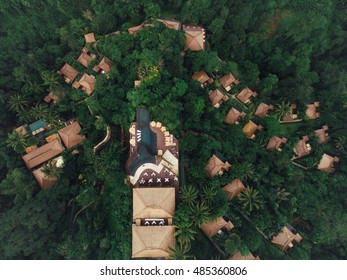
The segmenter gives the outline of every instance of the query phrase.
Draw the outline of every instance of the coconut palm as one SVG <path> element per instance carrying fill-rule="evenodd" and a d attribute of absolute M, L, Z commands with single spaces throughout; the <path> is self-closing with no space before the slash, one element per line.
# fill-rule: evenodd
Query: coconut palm
<path fill-rule="evenodd" d="M 274 110 L 274 115 L 278 120 L 282 120 L 284 116 L 285 116 L 290 113 L 290 109 L 291 107 L 290 103 L 285 103 L 287 102 L 283 101 L 279 104 L 276 104 L 276 106 Z"/>
<path fill-rule="evenodd" d="M 203 196 L 204 202 L 205 200 L 207 204 L 208 204 L 213 201 L 215 197 L 217 194 L 217 190 L 215 186 L 204 186 L 203 189 Z"/>
<path fill-rule="evenodd" d="M 7 144 L 8 147 L 12 147 L 17 153 L 21 153 L 25 152 L 25 147 L 26 149 L 29 145 L 28 140 L 29 136 L 28 134 L 24 134 L 20 132 L 13 131 L 13 132 L 8 134 L 8 139 L 6 140 Z"/>
<path fill-rule="evenodd" d="M 233 167 L 233 174 L 234 174 L 236 178 L 243 180 L 243 179 L 247 179 L 251 178 L 254 174 L 254 166 L 250 163 L 240 163 L 242 164 L 238 164 Z"/>
<path fill-rule="evenodd" d="M 170 253 L 170 259 L 173 260 L 185 260 L 190 259 L 193 257 L 189 255 L 188 255 L 190 250 L 190 246 L 185 246 L 179 243 L 174 248 L 170 247 L 169 249 Z"/>
<path fill-rule="evenodd" d="M 28 101 L 25 95 L 23 94 L 15 94 L 11 96 L 10 97 L 8 101 L 8 106 L 10 110 L 18 113 L 20 112 L 27 111 L 28 105 Z"/>
<path fill-rule="evenodd" d="M 194 218 L 194 223 L 199 226 L 200 225 L 206 222 L 210 217 L 210 210 L 206 203 L 203 201 L 201 202 L 199 202 L 190 206 L 192 212 L 193 220 Z"/>
<path fill-rule="evenodd" d="M 49 113 L 49 110 L 47 106 L 43 104 L 38 104 L 32 108 L 31 109 L 29 112 L 29 117 L 30 115 L 31 120 L 46 119 Z"/>
<path fill-rule="evenodd" d="M 43 80 L 43 85 L 48 87 L 50 91 L 55 91 L 60 88 L 60 75 L 59 77 L 56 73 L 48 72 L 50 71 L 46 71 L 42 73 L 41 76 Z"/>
<path fill-rule="evenodd" d="M 247 187 L 243 192 L 242 191 L 238 197 L 239 202 L 240 201 L 243 210 L 244 210 L 249 213 L 250 213 L 254 210 L 258 210 L 262 207 L 263 203 L 263 201 L 258 191 L 250 187 Z"/>
<path fill-rule="evenodd" d="M 52 179 L 55 178 L 59 178 L 62 172 L 62 168 L 57 166 L 55 161 L 49 161 L 44 167 L 42 170 L 42 171 L 47 177 Z"/>
<path fill-rule="evenodd" d="M 191 185 L 188 186 L 184 185 L 179 189 L 181 190 L 181 194 L 180 196 L 183 201 L 188 204 L 192 204 L 193 202 L 197 200 L 198 192 L 196 188 Z"/>
<path fill-rule="evenodd" d="M 29 81 L 28 86 L 28 90 L 33 93 L 36 94 L 42 93 L 44 90 L 41 84 L 34 82 Z"/>
<path fill-rule="evenodd" d="M 346 138 L 343 136 L 341 136 L 334 140 L 334 141 L 336 149 L 337 149 L 342 152 L 346 152 Z"/>
<path fill-rule="evenodd" d="M 176 223 L 175 226 L 177 230 L 176 229 L 175 236 L 176 236 L 179 243 L 185 246 L 189 246 L 191 241 L 194 240 L 195 236 L 197 233 L 198 232 L 194 230 L 193 225 L 192 223 L 188 224 L 184 224 L 180 225 Z"/>

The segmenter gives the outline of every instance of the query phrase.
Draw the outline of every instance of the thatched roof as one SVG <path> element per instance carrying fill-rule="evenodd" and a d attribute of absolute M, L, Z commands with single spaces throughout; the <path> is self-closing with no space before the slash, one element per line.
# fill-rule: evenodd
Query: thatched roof
<path fill-rule="evenodd" d="M 230 73 L 229 73 L 221 77 L 219 81 L 222 87 L 228 91 L 231 89 L 232 84 L 239 84 L 239 80 L 238 80 Z"/>
<path fill-rule="evenodd" d="M 199 26 L 193 26 L 183 25 L 183 31 L 185 31 L 186 37 L 185 49 L 190 49 L 193 51 L 205 50 L 205 29 Z"/>
<path fill-rule="evenodd" d="M 333 157 L 329 155 L 324 153 L 320 162 L 318 165 L 317 169 L 323 172 L 330 173 L 334 171 L 334 164 L 339 162 L 339 158 L 335 156 L 336 157 Z"/>
<path fill-rule="evenodd" d="M 272 136 L 267 145 L 266 149 L 270 151 L 276 151 L 274 150 L 280 151 L 281 148 L 283 144 L 287 143 L 288 139 L 283 137 L 273 136 Z"/>
<path fill-rule="evenodd" d="M 230 231 L 234 226 L 230 221 L 226 222 L 223 217 L 220 217 L 212 221 L 205 223 L 200 226 L 201 230 L 209 237 L 211 237 L 217 234 L 219 230 L 225 229 L 226 230 Z"/>
<path fill-rule="evenodd" d="M 65 82 L 70 83 L 76 78 L 79 72 L 70 65 L 71 64 L 65 63 L 63 67 L 57 72 L 60 74 L 64 76 L 65 78 Z"/>
<path fill-rule="evenodd" d="M 229 111 L 226 116 L 225 121 L 228 124 L 233 124 L 239 122 L 240 118 L 244 118 L 246 115 L 247 114 L 241 111 L 238 111 L 236 108 L 232 107 Z"/>
<path fill-rule="evenodd" d="M 89 33 L 84 35 L 86 43 L 92 43 L 96 42 L 95 36 L 94 33 Z"/>
<path fill-rule="evenodd" d="M 223 187 L 224 190 L 227 196 L 227 199 L 230 200 L 237 195 L 242 191 L 246 188 L 245 187 L 241 181 L 240 179 L 235 179 L 230 183 Z"/>
<path fill-rule="evenodd" d="M 258 125 L 251 120 L 249 120 L 249 121 L 243 128 L 243 132 L 249 140 L 255 138 L 255 133 L 258 131 L 262 130 L 264 128 L 260 125 Z"/>
<path fill-rule="evenodd" d="M 317 118 L 321 115 L 319 114 L 321 113 L 317 112 L 317 108 L 320 106 L 320 102 L 317 101 L 311 104 L 306 104 L 307 109 L 306 110 L 306 116 L 310 119 L 312 120 Z"/>
<path fill-rule="evenodd" d="M 73 122 L 73 123 L 59 130 L 58 132 L 65 145 L 68 149 L 80 143 L 86 139 L 84 135 L 80 135 L 81 128 L 78 122 Z"/>
<path fill-rule="evenodd" d="M 228 96 L 223 94 L 219 89 L 215 89 L 209 93 L 209 97 L 213 106 L 217 108 L 219 108 L 221 104 L 229 99 L 229 97 Z"/>
<path fill-rule="evenodd" d="M 169 248 L 175 248 L 175 236 L 174 238 L 175 226 L 136 226 L 134 223 L 132 226 L 132 258 L 168 258 L 170 255 Z"/>
<path fill-rule="evenodd" d="M 88 66 L 92 59 L 92 56 L 85 52 L 82 52 L 78 58 L 77 61 L 81 64 L 87 68 L 88 68 Z"/>
<path fill-rule="evenodd" d="M 245 104 L 249 103 L 251 98 L 257 96 L 257 93 L 252 91 L 252 90 L 247 87 L 248 88 L 243 89 L 241 92 L 236 95 L 236 98 L 240 101 Z"/>
<path fill-rule="evenodd" d="M 47 161 L 60 154 L 64 149 L 59 140 L 57 139 L 38 148 L 22 157 L 28 169 L 31 169 Z"/>
<path fill-rule="evenodd" d="M 157 19 L 157 21 L 164 23 L 168 28 L 176 30 L 180 30 L 181 28 L 181 22 L 177 20 L 173 19 Z"/>
<path fill-rule="evenodd" d="M 94 92 L 95 88 L 95 86 L 96 80 L 94 76 L 84 73 L 84 74 L 78 82 L 83 88 L 81 89 L 84 91 L 89 95 Z"/>
<path fill-rule="evenodd" d="M 269 111 L 274 109 L 274 106 L 270 104 L 271 105 L 269 105 L 265 103 L 261 103 L 257 108 L 254 114 L 256 116 L 260 118 L 263 118 L 267 116 L 269 112 Z"/>
<path fill-rule="evenodd" d="M 223 171 L 228 171 L 231 166 L 221 154 L 216 152 L 213 155 L 209 160 L 207 165 L 205 168 L 206 171 L 209 177 L 212 177 L 218 174 L 221 175 L 225 172 Z"/>
<path fill-rule="evenodd" d="M 174 213 L 175 209 L 175 188 L 166 188 L 163 187 L 159 188 L 133 188 L 133 219 L 141 218 L 145 219 L 146 218 L 154 219 L 155 218 L 173 218 Z"/>
<path fill-rule="evenodd" d="M 285 251 L 290 248 L 293 247 L 293 241 L 296 241 L 297 243 L 301 242 L 302 238 L 298 233 L 296 234 L 292 233 L 288 228 L 286 225 L 285 227 L 283 227 L 281 232 L 279 233 L 274 237 L 273 238 L 271 242 L 277 246 L 277 247 L 283 251 Z"/>

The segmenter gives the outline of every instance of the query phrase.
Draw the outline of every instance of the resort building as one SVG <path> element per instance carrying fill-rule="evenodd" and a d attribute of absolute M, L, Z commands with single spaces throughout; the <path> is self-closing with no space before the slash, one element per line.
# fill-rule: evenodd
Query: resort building
<path fill-rule="evenodd" d="M 79 72 L 70 65 L 71 64 L 65 63 L 64 65 L 57 73 L 63 76 L 66 83 L 72 83 L 73 81 L 77 76 Z"/>
<path fill-rule="evenodd" d="M 199 26 L 187 25 L 183 25 L 183 30 L 185 33 L 186 37 L 185 50 L 189 49 L 193 51 L 196 51 L 205 50 L 205 29 Z"/>
<path fill-rule="evenodd" d="M 209 93 L 209 97 L 213 106 L 216 108 L 218 108 L 225 102 L 229 100 L 229 97 L 225 94 L 222 93 L 219 89 L 215 89 Z"/>
<path fill-rule="evenodd" d="M 248 88 L 243 89 L 241 92 L 236 95 L 236 97 L 238 100 L 246 105 L 250 104 L 251 103 L 251 99 L 256 97 L 258 93 L 254 92 L 247 87 Z"/>
<path fill-rule="evenodd" d="M 205 168 L 205 170 L 208 176 L 211 177 L 215 176 L 216 175 L 220 175 L 220 176 L 224 174 L 224 172 L 227 172 L 231 166 L 222 154 L 216 151 L 213 155 L 209 160 L 207 165 Z"/>
<path fill-rule="evenodd" d="M 281 250 L 283 251 L 287 251 L 293 247 L 294 246 L 293 242 L 300 243 L 302 239 L 301 235 L 299 233 L 298 234 L 294 228 L 287 224 L 286 226 L 282 228 L 282 231 L 275 236 L 273 238 L 271 242 Z"/>
<path fill-rule="evenodd" d="M 300 121 L 299 119 L 298 121 L 298 116 L 296 112 L 297 108 L 297 105 L 293 103 L 294 104 L 291 104 L 289 108 L 289 112 L 283 116 L 282 120 L 279 122 L 283 123 L 290 122 Z"/>
<path fill-rule="evenodd" d="M 320 117 L 320 113 L 317 110 L 317 109 L 320 105 L 320 102 L 317 101 L 311 104 L 306 104 L 307 109 L 306 110 L 306 116 L 311 120 L 313 120 Z"/>
<path fill-rule="evenodd" d="M 254 114 L 256 117 L 261 118 L 265 118 L 269 113 L 269 111 L 274 109 L 274 106 L 271 104 L 269 105 L 265 103 L 261 103 L 257 108 Z"/>
<path fill-rule="evenodd" d="M 226 91 L 230 91 L 233 85 L 237 85 L 239 84 L 239 80 L 238 80 L 230 73 L 229 73 L 221 77 L 219 81 L 221 85 Z"/>
<path fill-rule="evenodd" d="M 217 234 L 221 234 L 224 230 L 224 232 L 229 231 L 233 228 L 234 228 L 234 226 L 228 218 L 224 217 L 220 217 L 218 218 L 200 225 L 200 229 L 204 232 L 206 236 L 210 238 L 216 235 Z"/>
<path fill-rule="evenodd" d="M 318 165 L 317 169 L 321 171 L 326 173 L 330 173 L 334 172 L 334 165 L 339 162 L 339 158 L 336 156 L 331 156 L 325 153 L 324 153 L 321 160 Z"/>
<path fill-rule="evenodd" d="M 302 140 L 300 140 L 294 148 L 294 152 L 297 156 L 297 158 L 300 158 L 309 155 L 311 151 L 311 147 L 309 143 L 308 144 L 309 138 L 308 136 L 304 136 Z"/>
<path fill-rule="evenodd" d="M 112 65 L 112 61 L 105 56 L 104 56 L 100 62 L 96 65 L 93 67 L 93 71 L 98 72 L 100 74 L 104 74 L 110 72 Z"/>
<path fill-rule="evenodd" d="M 272 136 L 269 141 L 266 148 L 269 151 L 276 151 L 281 152 L 282 150 L 282 145 L 286 143 L 287 143 L 288 139 L 283 137 L 273 136 Z"/>
<path fill-rule="evenodd" d="M 85 41 L 87 43 L 95 43 L 96 41 L 94 33 L 89 33 L 84 35 Z"/>
<path fill-rule="evenodd" d="M 232 107 L 227 114 L 225 119 L 225 123 L 230 124 L 239 124 L 240 120 L 246 117 L 246 113 L 244 113 L 241 109 L 234 107 Z"/>
<path fill-rule="evenodd" d="M 240 179 L 235 179 L 230 183 L 223 187 L 223 189 L 225 192 L 227 196 L 228 201 L 235 197 L 236 196 L 246 188 Z"/>
<path fill-rule="evenodd" d="M 205 71 L 201 70 L 201 71 L 194 73 L 194 76 L 193 74 L 192 79 L 197 81 L 200 82 L 202 88 L 203 88 L 213 83 L 215 81 L 207 75 Z"/>
<path fill-rule="evenodd" d="M 318 142 L 321 144 L 327 144 L 329 139 L 329 135 L 328 132 L 329 128 L 328 125 L 324 125 L 323 127 L 314 131 L 317 138 L 318 138 Z"/>
<path fill-rule="evenodd" d="M 181 30 L 181 22 L 177 20 L 173 19 L 157 19 L 157 21 L 161 22 L 167 26 L 165 27 L 176 30 Z"/>
<path fill-rule="evenodd" d="M 233 255 L 227 259 L 230 260 L 260 260 L 259 256 L 255 257 L 254 256 L 250 251 L 246 256 L 244 256 L 242 255 L 240 251 L 239 251 Z"/>
<path fill-rule="evenodd" d="M 250 120 L 249 121 L 243 128 L 243 132 L 246 136 L 249 139 L 253 139 L 255 138 L 257 133 L 263 129 L 263 127 L 262 126 L 255 123 L 254 121 Z"/>
<path fill-rule="evenodd" d="M 80 89 L 85 92 L 88 96 L 92 94 L 94 92 L 95 88 L 96 79 L 95 78 L 93 75 L 89 75 L 85 73 L 83 75 L 78 82 L 74 82 L 72 86 L 77 89 Z"/>

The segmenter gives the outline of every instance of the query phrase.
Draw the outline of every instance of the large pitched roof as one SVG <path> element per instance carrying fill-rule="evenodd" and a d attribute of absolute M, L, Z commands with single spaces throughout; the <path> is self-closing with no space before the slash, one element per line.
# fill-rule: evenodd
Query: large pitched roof
<path fill-rule="evenodd" d="M 244 118 L 246 115 L 247 114 L 241 111 L 238 111 L 236 108 L 232 107 L 229 111 L 226 116 L 225 121 L 228 124 L 233 124 L 238 122 L 240 118 Z"/>
<path fill-rule="evenodd" d="M 112 64 L 111 60 L 109 59 L 105 56 L 103 58 L 98 65 L 100 68 L 106 72 L 109 72 L 111 70 Z"/>
<path fill-rule="evenodd" d="M 173 19 L 157 19 L 157 21 L 164 23 L 168 28 L 176 30 L 180 30 L 181 28 L 181 22 L 177 20 Z"/>
<path fill-rule="evenodd" d="M 174 238 L 175 226 L 136 226 L 134 223 L 132 226 L 132 258 L 168 258 L 170 255 L 169 248 L 175 248 L 175 236 Z"/>
<path fill-rule="evenodd" d="M 298 234 L 299 233 L 295 234 L 286 226 L 284 227 L 283 227 L 281 232 L 279 233 L 274 237 L 273 238 L 271 242 L 277 246 L 277 247 L 283 251 L 285 251 L 289 248 L 293 247 L 293 243 L 291 242 L 296 241 L 298 244 L 302 239 L 302 237 Z"/>
<path fill-rule="evenodd" d="M 320 105 L 321 104 L 317 101 L 311 104 L 306 104 L 307 109 L 306 110 L 306 115 L 310 120 L 315 119 L 319 117 L 321 113 L 317 112 L 317 109 Z"/>
<path fill-rule="evenodd" d="M 86 43 L 92 43 L 96 42 L 95 38 L 94 33 L 89 33 L 84 35 Z"/>
<path fill-rule="evenodd" d="M 221 154 L 217 152 L 215 152 L 211 158 L 210 158 L 206 167 L 205 168 L 206 171 L 209 177 L 212 177 L 218 174 L 221 175 L 222 175 L 224 171 L 228 171 L 231 166 Z"/>
<path fill-rule="evenodd" d="M 267 145 L 266 149 L 270 151 L 276 151 L 274 150 L 280 151 L 282 144 L 283 144 L 287 143 L 288 139 L 283 137 L 273 136 L 272 136 Z"/>
<path fill-rule="evenodd" d="M 41 188 L 42 189 L 46 190 L 47 189 L 54 185 L 57 181 L 57 177 L 50 177 L 43 173 L 42 169 L 43 171 L 44 166 L 41 167 L 37 169 L 32 172 L 37 182 Z"/>
<path fill-rule="evenodd" d="M 77 60 L 78 62 L 87 68 L 88 68 L 88 66 L 91 60 L 92 60 L 92 56 L 85 52 L 82 52 Z"/>
<path fill-rule="evenodd" d="M 320 162 L 318 165 L 317 169 L 323 172 L 330 173 L 334 171 L 334 164 L 339 162 L 339 158 L 335 156 L 336 157 L 333 157 L 329 155 L 324 153 Z"/>
<path fill-rule="evenodd" d="M 57 139 L 40 147 L 36 149 L 30 153 L 25 155 L 22 157 L 28 169 L 31 169 L 41 164 L 58 155 L 64 150 L 64 148 L 61 144 L 59 140 Z"/>
<path fill-rule="evenodd" d="M 70 83 L 76 78 L 79 72 L 70 65 L 71 64 L 65 63 L 63 67 L 60 69 L 59 73 L 65 76 L 65 82 Z"/>
<path fill-rule="evenodd" d="M 329 138 L 328 132 L 327 132 L 329 129 L 328 125 L 324 125 L 321 129 L 318 129 L 314 131 L 316 136 L 318 137 L 318 140 L 320 144 L 326 144 L 328 142 Z"/>
<path fill-rule="evenodd" d="M 80 80 L 78 82 L 83 88 L 82 90 L 86 92 L 88 95 L 94 92 L 95 88 L 95 86 L 96 80 L 94 76 L 84 73 Z"/>
<path fill-rule="evenodd" d="M 224 229 L 225 229 L 229 231 L 235 226 L 229 221 L 225 221 L 223 217 L 220 217 L 213 220 L 203 224 L 200 227 L 203 232 L 209 237 L 211 237 L 217 234 L 219 230 Z"/>
<path fill-rule="evenodd" d="M 78 122 L 73 122 L 73 123 L 59 130 L 58 132 L 65 145 L 68 149 L 80 143 L 86 139 L 84 135 L 80 135 L 81 128 Z"/>
<path fill-rule="evenodd" d="M 247 87 L 248 88 L 243 89 L 241 92 L 236 95 L 236 98 L 243 103 L 245 103 L 245 104 L 249 102 L 251 97 L 256 97 L 257 95 L 257 93 L 252 91 L 252 90 Z"/>
<path fill-rule="evenodd" d="M 220 106 L 223 102 L 228 100 L 229 98 L 228 96 L 222 93 L 219 89 L 215 89 L 209 93 L 209 97 L 211 101 L 213 106 L 217 108 L 221 107 Z"/>
<path fill-rule="evenodd" d="M 173 218 L 174 213 L 175 209 L 175 188 L 165 188 L 133 188 L 133 219 L 142 219 L 149 218 L 147 219 L 162 218 Z"/>
<path fill-rule="evenodd" d="M 263 127 L 260 125 L 258 125 L 251 120 L 249 120 L 249 121 L 243 128 L 243 132 L 246 136 L 249 139 L 253 139 L 255 136 L 256 131 L 258 130 L 258 131 L 262 130 Z"/>
<path fill-rule="evenodd" d="M 231 89 L 232 84 L 239 84 L 239 80 L 238 80 L 230 73 L 229 73 L 221 77 L 219 81 L 222 87 L 228 91 Z"/>
<path fill-rule="evenodd" d="M 303 139 L 298 142 L 294 149 L 294 151 L 296 154 L 298 158 L 300 158 L 309 155 L 311 151 L 311 147 L 307 142 L 309 141 L 309 137 L 308 136 L 304 136 Z"/>
<path fill-rule="evenodd" d="M 271 105 L 269 105 L 265 103 L 261 103 L 257 108 L 254 114 L 256 116 L 260 118 L 263 118 L 267 116 L 270 110 L 273 110 L 274 106 L 270 104 Z"/>
<path fill-rule="evenodd" d="M 194 73 L 194 76 L 193 74 L 192 79 L 198 81 L 202 84 L 206 83 L 210 78 L 205 71 L 201 70 L 201 71 Z"/>
<path fill-rule="evenodd" d="M 230 183 L 223 187 L 224 190 L 227 196 L 227 199 L 230 200 L 238 194 L 245 189 L 245 187 L 241 181 L 240 179 L 235 179 Z"/>
<path fill-rule="evenodd" d="M 197 26 L 183 25 L 183 31 L 185 31 L 186 38 L 185 49 L 190 49 L 193 51 L 197 51 L 204 50 L 205 48 L 205 31 L 203 27 Z"/>

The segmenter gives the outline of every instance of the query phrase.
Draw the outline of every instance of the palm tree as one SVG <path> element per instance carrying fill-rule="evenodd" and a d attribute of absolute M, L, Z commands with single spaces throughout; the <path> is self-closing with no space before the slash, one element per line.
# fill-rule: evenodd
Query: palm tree
<path fill-rule="evenodd" d="M 290 109 L 291 107 L 290 103 L 285 103 L 285 101 L 280 102 L 282 103 L 276 105 L 274 112 L 274 114 L 277 118 L 278 120 L 282 120 L 284 116 L 285 116 L 290 113 Z"/>
<path fill-rule="evenodd" d="M 41 76 L 43 80 L 43 85 L 49 87 L 49 90 L 52 91 L 56 91 L 60 86 L 60 76 L 59 76 L 55 73 L 50 72 L 48 71 L 44 71 L 46 72 L 42 72 Z"/>
<path fill-rule="evenodd" d="M 55 162 L 51 160 L 46 164 L 42 170 L 42 171 L 48 178 L 52 179 L 59 178 L 62 172 L 62 168 L 57 166 Z"/>
<path fill-rule="evenodd" d="M 247 179 L 251 178 L 254 174 L 254 166 L 250 163 L 241 163 L 243 164 L 238 164 L 233 167 L 233 172 L 236 178 L 243 180 L 243 179 Z"/>
<path fill-rule="evenodd" d="M 184 224 L 180 225 L 176 223 L 175 226 L 177 230 L 176 229 L 175 236 L 177 237 L 178 241 L 181 245 L 188 246 L 189 246 L 191 241 L 194 240 L 195 236 L 198 233 L 193 229 L 193 225 L 192 223 L 185 225 L 187 224 Z"/>
<path fill-rule="evenodd" d="M 200 225 L 206 222 L 210 217 L 210 210 L 206 203 L 204 201 L 191 205 L 190 207 L 192 211 L 192 215 L 194 220 L 194 223 L 199 226 Z"/>
<path fill-rule="evenodd" d="M 198 192 L 196 188 L 191 185 L 188 186 L 184 185 L 179 189 L 181 190 L 181 194 L 180 196 L 182 200 L 186 203 L 190 205 L 191 204 L 195 201 L 197 200 Z"/>
<path fill-rule="evenodd" d="M 258 210 L 262 207 L 263 203 L 263 201 L 258 191 L 250 187 L 247 187 L 243 192 L 242 191 L 238 197 L 239 202 L 240 201 L 243 211 L 244 209 L 247 213 L 251 213 L 254 210 Z"/>
<path fill-rule="evenodd" d="M 204 202 L 205 200 L 207 204 L 210 204 L 214 199 L 217 194 L 217 190 L 215 186 L 204 186 L 203 189 L 203 196 Z"/>
<path fill-rule="evenodd" d="M 29 136 L 28 134 L 23 134 L 22 132 L 18 132 L 14 131 L 13 132 L 8 134 L 8 139 L 6 140 L 7 144 L 8 147 L 12 147 L 17 153 L 24 153 L 26 148 L 29 146 L 28 140 Z"/>
<path fill-rule="evenodd" d="M 47 106 L 43 104 L 37 104 L 36 106 L 32 108 L 29 112 L 29 117 L 30 115 L 31 120 L 46 119 L 49 113 L 49 110 Z"/>
<path fill-rule="evenodd" d="M 170 259 L 173 260 L 185 260 L 190 259 L 193 257 L 189 255 L 188 254 L 190 250 L 190 246 L 185 246 L 179 243 L 173 248 L 170 247 L 169 249 L 170 253 Z"/>
<path fill-rule="evenodd" d="M 38 83 L 29 81 L 28 86 L 28 90 L 33 93 L 36 94 L 42 93 L 44 91 L 42 85 Z"/>
<path fill-rule="evenodd" d="M 28 101 L 25 95 L 23 94 L 15 94 L 9 97 L 8 104 L 9 109 L 13 111 L 18 113 L 20 112 L 27 111 L 28 105 Z"/>

